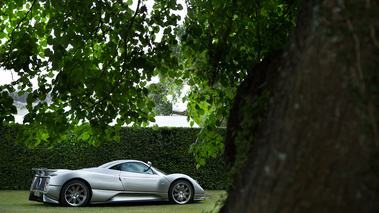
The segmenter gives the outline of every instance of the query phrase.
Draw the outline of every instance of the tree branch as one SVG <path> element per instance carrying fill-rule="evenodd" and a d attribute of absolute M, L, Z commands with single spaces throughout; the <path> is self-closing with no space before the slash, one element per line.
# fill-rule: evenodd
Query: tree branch
<path fill-rule="evenodd" d="M 94 107 L 98 104 L 101 103 L 111 95 L 115 89 L 119 84 L 121 77 L 125 73 L 126 69 L 126 61 L 127 45 L 127 39 L 129 32 L 130 32 L 140 8 L 139 8 L 141 1 L 142 0 L 138 0 L 137 8 L 132 18 L 132 20 L 124 37 L 124 62 L 122 71 L 120 75 L 120 77 L 117 81 L 115 86 L 108 92 L 106 96 L 105 96 L 100 100 L 91 106 L 85 109 L 86 110 L 90 109 Z M 120 39 L 120 43 L 121 45 L 121 41 Z M 117 55 L 116 53 L 115 55 Z"/>
<path fill-rule="evenodd" d="M 219 62 L 221 58 L 222 54 L 224 50 L 224 46 L 226 45 L 228 38 L 232 29 L 233 20 L 233 16 L 235 12 L 235 8 L 233 8 L 231 14 L 228 19 L 228 25 L 224 34 L 222 35 L 220 47 L 217 52 L 214 59 L 213 64 L 213 65 L 215 68 L 215 72 L 213 73 L 214 77 L 213 79 L 216 79 L 216 75 L 218 74 Z M 237 0 L 233 0 L 233 6 L 235 6 L 237 2 Z"/>
<path fill-rule="evenodd" d="M 27 18 L 28 14 L 32 12 L 33 7 L 37 1 L 38 0 L 34 0 L 34 1 L 31 6 L 29 10 L 28 10 L 26 14 L 18 23 L 16 27 L 12 30 L 11 35 L 11 39 L 10 46 L 8 54 L 8 63 L 10 59 L 10 55 L 12 51 L 13 38 L 15 30 L 20 27 L 21 23 Z"/>

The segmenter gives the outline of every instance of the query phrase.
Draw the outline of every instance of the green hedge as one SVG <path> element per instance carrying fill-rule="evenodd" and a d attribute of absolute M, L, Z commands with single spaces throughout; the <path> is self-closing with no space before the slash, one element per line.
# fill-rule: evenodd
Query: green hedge
<path fill-rule="evenodd" d="M 14 140 L 15 130 L 8 128 L 0 128 L 0 190 L 28 190 L 34 173 L 30 168 L 43 167 L 47 168 L 76 169 L 94 167 L 110 161 L 122 159 L 135 159 L 145 161 L 151 161 L 154 166 L 168 173 L 183 173 L 188 175 L 199 181 L 204 188 L 209 190 L 226 189 L 226 177 L 224 169 L 224 162 L 222 156 L 208 160 L 206 165 L 197 169 L 193 155 L 188 152 L 189 147 L 196 139 L 196 135 L 200 129 L 186 128 L 159 128 L 157 131 L 150 128 L 143 128 L 139 130 L 135 130 L 131 128 L 125 128 L 120 131 L 120 142 L 104 142 L 98 147 L 93 146 L 84 141 L 77 141 L 75 136 L 72 135 L 68 136 L 66 141 L 55 145 L 50 149 L 43 144 L 34 149 L 29 149 L 23 144 L 15 144 Z M 221 130 L 220 134 L 225 135 L 225 130 Z"/>

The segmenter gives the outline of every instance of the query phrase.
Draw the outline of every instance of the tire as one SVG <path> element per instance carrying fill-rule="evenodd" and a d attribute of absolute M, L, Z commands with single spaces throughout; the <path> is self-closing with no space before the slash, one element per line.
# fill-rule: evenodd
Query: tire
<path fill-rule="evenodd" d="M 172 203 L 179 204 L 186 204 L 192 201 L 193 200 L 194 192 L 192 185 L 187 181 L 183 180 L 177 180 L 179 181 L 175 181 L 170 187 L 169 192 L 169 199 Z"/>
<path fill-rule="evenodd" d="M 90 189 L 87 185 L 87 184 L 82 181 L 78 180 L 72 180 L 65 184 L 61 191 L 60 196 L 60 201 L 63 206 L 74 207 L 82 207 L 87 205 L 90 199 Z"/>

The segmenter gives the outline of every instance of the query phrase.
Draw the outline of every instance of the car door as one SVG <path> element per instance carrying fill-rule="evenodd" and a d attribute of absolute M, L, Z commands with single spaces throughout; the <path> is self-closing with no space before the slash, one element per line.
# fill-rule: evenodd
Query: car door
<path fill-rule="evenodd" d="M 120 170 L 111 169 L 97 168 L 92 168 L 88 169 L 80 170 L 82 171 L 87 171 L 82 173 L 80 177 L 81 177 L 90 183 L 92 189 L 109 190 L 119 191 L 123 191 L 123 186 L 119 179 Z"/>
<path fill-rule="evenodd" d="M 156 174 L 146 165 L 142 163 L 136 162 L 129 162 L 122 164 L 121 168 L 120 177 L 122 183 L 125 191 L 156 192 L 158 191 L 158 187 L 160 183 L 161 177 L 157 174 Z"/>

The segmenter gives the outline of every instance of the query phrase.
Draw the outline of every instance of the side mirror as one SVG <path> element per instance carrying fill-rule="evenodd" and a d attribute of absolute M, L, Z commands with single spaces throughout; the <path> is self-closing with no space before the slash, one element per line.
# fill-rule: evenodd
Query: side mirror
<path fill-rule="evenodd" d="M 150 168 L 152 165 L 152 164 L 149 160 L 147 164 L 149 165 Z"/>

